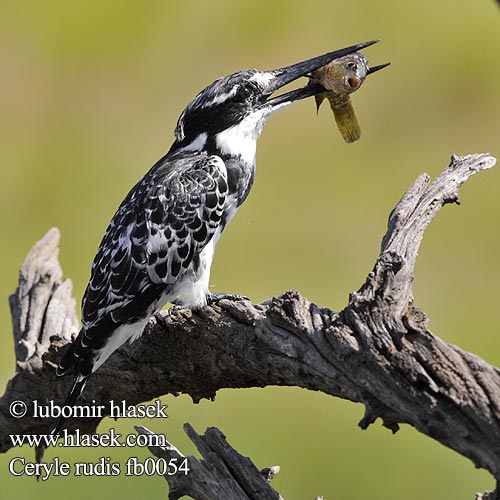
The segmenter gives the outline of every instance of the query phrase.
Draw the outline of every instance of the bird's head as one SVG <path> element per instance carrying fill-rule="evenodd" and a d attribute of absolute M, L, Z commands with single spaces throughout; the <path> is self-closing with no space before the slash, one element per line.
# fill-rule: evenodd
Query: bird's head
<path fill-rule="evenodd" d="M 299 100 L 324 92 L 324 88 L 318 84 L 305 86 L 279 95 L 275 95 L 281 88 L 338 58 L 350 54 L 378 42 L 374 40 L 335 51 L 295 64 L 274 70 L 260 71 L 254 69 L 241 71 L 217 80 L 200 92 L 181 114 L 175 130 L 176 140 L 170 151 L 199 151 L 204 150 L 231 157 L 238 157 L 250 163 L 254 161 L 256 141 L 267 118 L 277 110 Z M 367 71 L 373 72 L 381 68 L 377 67 Z"/>

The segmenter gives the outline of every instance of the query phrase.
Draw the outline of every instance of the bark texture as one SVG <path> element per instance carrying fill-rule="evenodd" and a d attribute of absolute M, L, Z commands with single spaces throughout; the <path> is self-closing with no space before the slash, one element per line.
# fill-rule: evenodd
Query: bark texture
<path fill-rule="evenodd" d="M 367 412 L 359 425 L 365 429 L 378 418 L 395 433 L 403 422 L 471 459 L 476 466 L 489 470 L 498 481 L 500 477 L 500 371 L 477 356 L 445 343 L 428 330 L 426 315 L 414 305 L 412 291 L 413 271 L 420 243 L 426 227 L 445 204 L 458 202 L 458 189 L 471 175 L 495 165 L 495 159 L 487 154 L 452 157 L 450 165 L 432 183 L 426 173 L 419 176 L 391 213 L 379 256 L 365 282 L 342 311 L 336 312 L 315 305 L 294 290 L 259 304 L 223 300 L 196 311 L 182 309 L 173 314 L 162 312 L 152 318 L 140 340 L 117 351 L 92 378 L 82 398 L 82 403 L 104 404 L 113 399 L 135 404 L 166 394 L 188 393 L 196 402 L 203 398 L 214 398 L 217 390 L 224 388 L 264 387 L 270 385 L 303 387 L 364 404 Z M 78 329 L 70 281 L 61 282 L 62 273 L 57 258 L 59 233 L 53 228 L 31 251 L 21 269 L 18 291 L 10 298 L 16 345 L 16 371 L 0 401 L 0 452 L 11 448 L 9 433 L 39 434 L 48 432 L 52 422 L 31 417 L 33 401 L 62 403 L 71 382 L 68 378 L 56 379 L 55 368 L 65 346 Z M 23 419 L 10 417 L 9 408 L 14 399 L 28 403 L 28 413 Z M 100 419 L 69 421 L 70 428 L 79 427 L 82 432 L 94 432 Z"/>
<path fill-rule="evenodd" d="M 223 499 L 238 500 L 284 500 L 269 483 L 279 471 L 279 466 L 269 467 L 259 471 L 249 458 L 244 457 L 230 446 L 222 432 L 216 428 L 209 428 L 203 436 L 198 435 L 189 424 L 185 424 L 184 429 L 203 457 L 201 461 L 192 456 L 187 457 L 188 475 L 181 472 L 164 476 L 169 484 L 169 500 L 177 500 L 186 494 L 197 500 L 219 500 Z M 173 444 L 169 443 L 165 446 L 149 446 L 150 451 L 157 457 L 163 459 L 168 463 L 172 459 L 179 465 L 185 457 Z M 135 426 L 138 434 L 153 434 L 149 430 L 141 426 Z"/>

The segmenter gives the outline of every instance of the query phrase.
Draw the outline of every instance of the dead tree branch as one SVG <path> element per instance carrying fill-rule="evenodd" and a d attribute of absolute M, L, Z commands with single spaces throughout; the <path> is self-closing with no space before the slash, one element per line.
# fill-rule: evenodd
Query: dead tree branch
<path fill-rule="evenodd" d="M 421 175 L 407 191 L 391 214 L 379 257 L 362 287 L 350 296 L 349 304 L 339 313 L 317 306 L 296 292 L 289 292 L 259 304 L 221 300 L 218 304 L 195 311 L 182 310 L 176 314 L 161 313 L 151 320 L 143 337 L 131 346 L 122 348 L 92 377 L 82 403 L 105 404 L 114 398 L 136 404 L 165 394 L 187 393 L 196 402 L 203 398 L 213 398 L 220 388 L 264 387 L 270 385 L 303 387 L 364 404 L 367 410 L 360 424 L 365 429 L 378 418 L 395 433 L 400 423 L 406 423 L 472 460 L 475 465 L 489 470 L 495 478 L 500 479 L 500 371 L 480 358 L 442 341 L 428 330 L 426 316 L 414 305 L 412 287 L 414 264 L 425 228 L 446 203 L 458 203 L 458 189 L 470 176 L 495 164 L 494 157 L 483 154 L 452 158 L 450 165 L 432 183 L 427 175 Z M 31 409 L 33 401 L 62 403 L 71 380 L 55 378 L 55 366 L 70 335 L 77 331 L 70 282 L 61 283 L 61 270 L 57 262 L 58 232 L 52 229 L 31 251 L 21 269 L 19 288 L 11 300 L 16 346 L 16 372 L 0 401 L 0 451 L 11 448 L 9 433 L 37 434 L 47 432 L 52 422 L 29 417 L 14 420 L 9 413 L 9 404 L 15 400 L 24 400 Z M 95 431 L 100 419 L 77 420 L 69 424 L 86 432 Z"/>
<path fill-rule="evenodd" d="M 198 500 L 218 500 L 222 499 L 241 500 L 284 500 L 269 483 L 279 471 L 279 466 L 270 467 L 259 471 L 250 459 L 242 456 L 228 444 L 222 432 L 216 428 L 209 428 L 202 437 L 188 424 L 184 424 L 184 430 L 204 458 L 201 462 L 194 456 L 187 457 L 186 463 L 190 471 L 185 475 L 182 470 L 165 477 L 169 485 L 169 500 L 176 500 L 186 495 Z M 150 451 L 157 457 L 164 459 L 168 464 L 172 458 L 176 466 L 183 463 L 184 455 L 174 446 L 169 443 L 167 446 L 149 446 Z M 154 434 L 143 426 L 136 426 L 137 432 L 141 434 Z"/>

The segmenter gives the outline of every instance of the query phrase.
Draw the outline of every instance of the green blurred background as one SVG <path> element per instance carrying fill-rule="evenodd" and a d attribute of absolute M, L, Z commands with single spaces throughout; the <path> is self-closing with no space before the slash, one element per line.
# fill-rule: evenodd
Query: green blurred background
<path fill-rule="evenodd" d="M 80 302 L 89 274 L 89 266 L 105 227 L 125 193 L 169 147 L 178 115 L 195 94 L 219 76 L 244 68 L 271 69 L 362 41 L 380 37 L 383 42 L 365 51 L 374 65 L 391 60 L 393 66 L 372 77 L 353 98 L 363 133 L 361 142 L 345 145 L 326 105 L 316 118 L 314 101 L 301 102 L 271 117 L 259 142 L 256 184 L 250 196 L 219 244 L 210 280 L 214 290 L 244 294 L 256 302 L 294 288 L 322 306 L 339 309 L 345 306 L 349 292 L 359 287 L 375 261 L 390 210 L 417 175 L 425 171 L 434 177 L 446 166 L 452 153 L 490 152 L 498 155 L 500 124 L 500 11 L 493 0 L 472 0 L 432 2 L 375 0 L 329 1 L 136 1 L 1 1 L 0 86 L 0 204 L 2 243 L 0 247 L 1 383 L 5 384 L 15 369 L 7 296 L 15 289 L 19 266 L 33 243 L 53 225 L 62 230 L 61 262 Z M 141 422 L 156 432 L 162 432 L 185 453 L 194 452 L 181 428 L 187 420 L 201 433 L 208 426 L 220 426 L 231 444 L 261 467 L 278 464 L 283 468 L 273 484 L 287 500 L 311 499 L 320 494 L 327 499 L 472 499 L 473 492 L 493 487 L 493 479 L 462 457 L 405 426 L 394 436 L 377 423 L 364 432 L 357 427 L 364 407 L 293 387 L 219 391 L 216 402 L 193 404 L 187 396 L 162 398 L 169 407 L 170 419 Z M 441 337 L 500 366 L 498 299 L 499 198 L 500 176 L 494 169 L 470 180 L 461 190 L 462 207 L 445 208 L 426 232 L 417 265 L 414 289 L 417 304 L 430 315 L 430 328 Z M 1 498 L 78 499 L 109 496 L 165 498 L 167 486 L 163 478 L 93 477 L 52 478 L 45 482 L 9 476 L 7 462 L 19 454 L 33 459 L 33 450 L 24 447 L 0 457 Z M 57 449 L 61 460 L 97 462 L 101 455 L 123 464 L 130 455 L 150 456 L 141 449 Z M 114 426 L 122 433 L 131 433 L 134 421 L 104 421 L 99 430 Z"/>

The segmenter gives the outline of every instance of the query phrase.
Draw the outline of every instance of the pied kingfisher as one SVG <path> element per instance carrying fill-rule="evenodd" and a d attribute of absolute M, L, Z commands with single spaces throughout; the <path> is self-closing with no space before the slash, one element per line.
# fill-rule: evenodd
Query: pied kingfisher
<path fill-rule="evenodd" d="M 324 87 L 313 84 L 272 97 L 280 88 L 336 59 L 373 44 L 375 40 L 349 47 L 282 68 L 268 71 L 244 70 L 219 79 L 200 92 L 181 114 L 175 130 L 175 141 L 166 155 L 154 165 L 126 196 L 108 226 L 91 267 L 91 277 L 82 301 L 82 329 L 60 361 L 58 375 L 74 372 L 75 379 L 64 405 L 73 405 L 83 390 L 91 374 L 97 370 L 117 348 L 140 337 L 149 318 L 167 303 L 197 308 L 224 297 L 235 298 L 241 297 L 209 293 L 209 277 L 216 244 L 225 228 L 248 195 L 253 183 L 255 171 L 256 142 L 267 119 L 274 112 L 294 102 L 324 92 Z M 61 418 L 52 431 L 56 435 L 64 424 Z"/>

